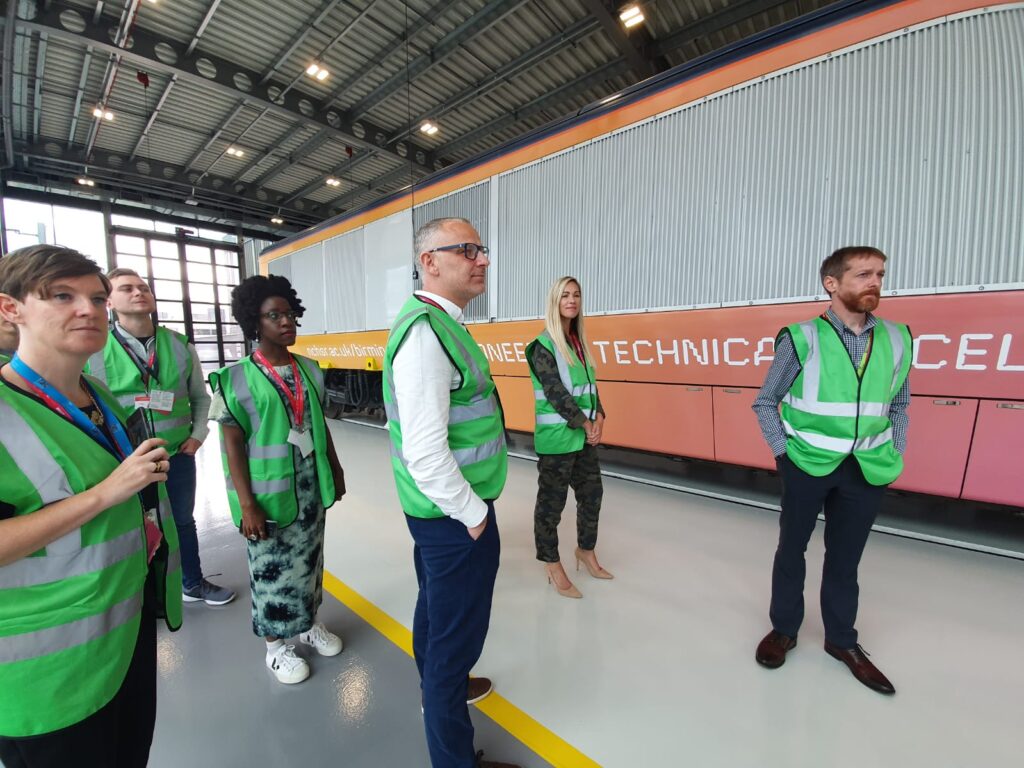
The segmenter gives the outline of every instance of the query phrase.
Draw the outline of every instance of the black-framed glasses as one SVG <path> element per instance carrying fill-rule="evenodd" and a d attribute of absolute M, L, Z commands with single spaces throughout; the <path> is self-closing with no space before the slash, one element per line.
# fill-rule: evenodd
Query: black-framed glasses
<path fill-rule="evenodd" d="M 302 316 L 302 312 L 290 311 L 283 312 L 271 311 L 270 312 L 262 313 L 260 317 L 265 318 L 275 323 L 286 317 L 293 322 Z"/>
<path fill-rule="evenodd" d="M 458 253 L 469 260 L 474 261 L 481 255 L 488 256 L 489 250 L 485 245 L 469 242 L 449 245 L 435 248 L 427 252 L 432 253 L 440 251 L 445 251 Z"/>

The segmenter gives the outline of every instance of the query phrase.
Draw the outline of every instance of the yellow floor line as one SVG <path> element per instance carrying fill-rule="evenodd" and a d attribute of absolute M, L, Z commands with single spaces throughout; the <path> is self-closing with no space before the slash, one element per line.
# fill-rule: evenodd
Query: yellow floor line
<path fill-rule="evenodd" d="M 556 768 L 600 768 L 599 764 L 585 755 L 497 693 L 493 693 L 474 706 Z M 329 572 L 325 571 L 323 588 L 411 657 L 412 653 L 412 632 Z"/>

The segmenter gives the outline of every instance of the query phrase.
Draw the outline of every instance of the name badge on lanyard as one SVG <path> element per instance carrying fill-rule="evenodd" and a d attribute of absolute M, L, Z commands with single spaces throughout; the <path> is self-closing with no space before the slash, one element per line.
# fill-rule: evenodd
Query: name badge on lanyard
<path fill-rule="evenodd" d="M 303 429 L 303 419 L 305 408 L 305 390 L 297 362 L 293 356 L 291 360 L 295 389 L 294 395 L 274 367 L 258 349 L 252 357 L 263 365 L 272 377 L 279 385 L 286 397 L 291 412 L 290 419 L 292 425 L 289 431 L 287 442 L 298 449 L 302 458 L 307 458 L 315 449 L 311 430 Z"/>

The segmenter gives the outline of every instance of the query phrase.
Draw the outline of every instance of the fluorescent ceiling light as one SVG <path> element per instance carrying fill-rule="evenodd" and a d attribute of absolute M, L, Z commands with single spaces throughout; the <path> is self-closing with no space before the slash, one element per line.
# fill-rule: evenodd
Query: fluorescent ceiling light
<path fill-rule="evenodd" d="M 425 133 L 427 135 L 433 136 L 439 131 L 439 127 L 429 121 L 425 121 L 420 127 L 421 132 Z"/>
<path fill-rule="evenodd" d="M 232 146 L 229 146 L 226 151 L 228 154 L 239 158 L 244 156 L 244 151 L 240 149 L 236 148 Z"/>
<path fill-rule="evenodd" d="M 320 81 L 325 80 L 329 75 L 329 71 L 321 64 L 317 62 L 313 62 L 306 68 L 306 74 Z"/>
<path fill-rule="evenodd" d="M 638 6 L 632 5 L 620 12 L 620 20 L 628 26 L 632 26 L 628 22 L 639 15 L 642 21 L 642 15 Z"/>
<path fill-rule="evenodd" d="M 341 182 L 337 178 L 331 177 L 326 178 L 326 184 L 330 186 L 335 187 L 340 186 Z"/>
<path fill-rule="evenodd" d="M 93 187 L 95 186 L 95 181 L 84 176 L 77 179 L 77 183 L 84 186 Z"/>
<path fill-rule="evenodd" d="M 282 225 L 285 223 L 283 219 L 279 217 L 275 216 L 270 219 L 271 222 L 276 225 Z"/>

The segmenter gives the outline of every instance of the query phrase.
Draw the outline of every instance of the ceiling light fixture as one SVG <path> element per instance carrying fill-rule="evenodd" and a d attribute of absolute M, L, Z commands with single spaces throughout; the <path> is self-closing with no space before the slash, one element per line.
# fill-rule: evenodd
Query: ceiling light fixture
<path fill-rule="evenodd" d="M 322 82 L 324 80 L 329 76 L 329 71 L 323 65 L 318 62 L 314 62 L 309 65 L 306 70 L 306 74 Z"/>
<path fill-rule="evenodd" d="M 283 219 L 279 216 L 275 216 L 270 219 L 271 223 L 275 224 L 276 225 L 282 225 L 285 223 Z"/>
<path fill-rule="evenodd" d="M 620 20 L 626 28 L 630 28 L 644 21 L 644 17 L 640 9 L 637 5 L 631 5 L 624 9 L 620 13 Z"/>
<path fill-rule="evenodd" d="M 336 187 L 340 186 L 341 182 L 340 180 L 334 177 L 328 177 L 326 180 L 326 184 L 329 186 Z"/>
<path fill-rule="evenodd" d="M 425 133 L 426 135 L 431 136 L 435 135 L 439 131 L 439 127 L 435 124 L 429 121 L 425 121 L 420 127 L 421 132 Z"/>
<path fill-rule="evenodd" d="M 245 155 L 244 151 L 233 146 L 229 146 L 226 151 L 229 155 L 241 158 Z"/>
<path fill-rule="evenodd" d="M 85 176 L 77 177 L 77 183 L 82 186 L 95 187 L 95 181 Z"/>
<path fill-rule="evenodd" d="M 95 118 L 104 119 L 111 122 L 114 118 L 114 113 L 105 109 L 101 104 L 95 106 L 92 113 Z"/>

